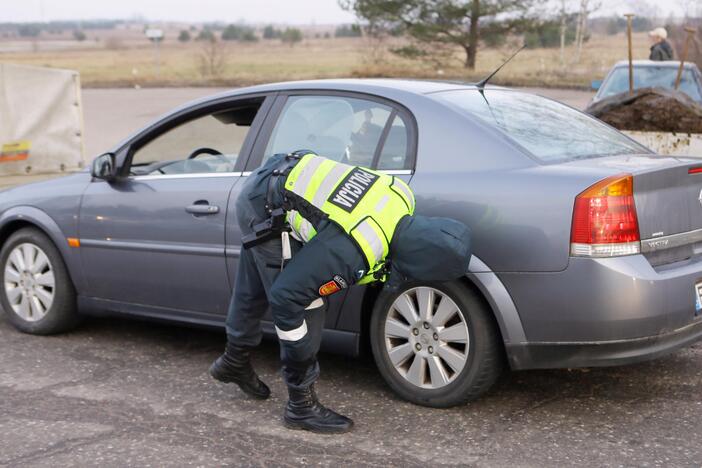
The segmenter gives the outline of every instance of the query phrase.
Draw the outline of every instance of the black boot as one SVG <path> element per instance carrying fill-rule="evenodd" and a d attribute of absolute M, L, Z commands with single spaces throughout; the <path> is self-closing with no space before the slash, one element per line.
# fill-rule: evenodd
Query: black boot
<path fill-rule="evenodd" d="M 212 377 L 217 380 L 226 383 L 236 383 L 244 393 L 254 398 L 261 399 L 267 399 L 270 395 L 270 390 L 268 386 L 259 379 L 252 366 L 250 360 L 250 349 L 241 347 L 227 343 L 224 354 L 217 359 L 209 368 L 209 372 Z"/>
<path fill-rule="evenodd" d="M 319 433 L 342 433 L 350 431 L 353 426 L 353 421 L 349 418 L 339 414 L 323 406 L 318 400 L 313 385 L 302 389 L 295 389 L 288 386 L 289 399 L 285 409 L 284 420 L 286 427 L 293 429 L 301 429 Z"/>

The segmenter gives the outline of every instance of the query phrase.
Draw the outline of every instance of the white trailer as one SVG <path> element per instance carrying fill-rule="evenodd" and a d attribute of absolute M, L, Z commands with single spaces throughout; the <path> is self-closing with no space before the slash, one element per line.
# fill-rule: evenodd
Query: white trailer
<path fill-rule="evenodd" d="M 85 164 L 83 131 L 84 127 L 79 74 L 75 71 L 7 64 L 0 63 L 0 175 L 45 174 L 80 170 Z"/>

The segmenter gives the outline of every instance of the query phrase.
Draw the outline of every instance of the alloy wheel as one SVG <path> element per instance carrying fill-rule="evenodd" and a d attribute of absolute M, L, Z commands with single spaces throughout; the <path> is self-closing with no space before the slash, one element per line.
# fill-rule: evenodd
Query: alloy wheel
<path fill-rule="evenodd" d="M 30 243 L 23 243 L 16 246 L 11 252 L 4 267 L 4 279 L 5 293 L 9 303 L 16 314 L 24 320 L 34 322 L 42 319 L 51 307 L 55 294 L 55 281 L 53 269 L 48 256 L 37 246 Z"/>
<path fill-rule="evenodd" d="M 385 343 L 389 358 L 397 372 L 413 385 L 423 388 L 434 389 L 446 386 L 458 376 L 467 364 L 470 346 L 470 337 L 467 323 L 462 311 L 449 296 L 437 289 L 429 287 L 418 287 L 403 292 L 393 303 L 386 317 L 384 331 Z"/>

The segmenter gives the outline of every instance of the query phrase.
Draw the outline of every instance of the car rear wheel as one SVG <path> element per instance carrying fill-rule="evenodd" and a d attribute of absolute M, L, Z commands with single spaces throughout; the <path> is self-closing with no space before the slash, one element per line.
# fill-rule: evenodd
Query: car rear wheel
<path fill-rule="evenodd" d="M 76 296 L 74 288 L 60 254 L 50 239 L 40 231 L 34 228 L 24 228 L 11 235 L 0 251 L 0 282 L 2 289 L 0 296 L 0 303 L 7 318 L 16 328 L 23 332 L 42 335 L 62 332 L 72 328 L 80 321 L 76 308 Z"/>
<path fill-rule="evenodd" d="M 374 357 L 381 374 L 391 388 L 403 398 L 416 404 L 434 407 L 448 407 L 458 405 L 474 399 L 485 393 L 497 379 L 503 367 L 501 344 L 496 326 L 490 312 L 477 295 L 459 282 L 408 285 L 393 293 L 382 292 L 376 303 L 371 320 L 371 341 Z"/>

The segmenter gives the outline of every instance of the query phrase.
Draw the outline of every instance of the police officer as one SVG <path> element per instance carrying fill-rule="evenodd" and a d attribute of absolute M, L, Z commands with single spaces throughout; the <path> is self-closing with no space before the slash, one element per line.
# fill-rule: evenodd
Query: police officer
<path fill-rule="evenodd" d="M 261 320 L 269 304 L 280 345 L 283 376 L 288 388 L 289 398 L 283 415 L 286 427 L 329 433 L 349 431 L 353 424 L 352 420 L 324 407 L 315 396 L 314 385 L 320 374 L 316 357 L 320 345 L 326 304 L 325 297 L 356 284 L 386 281 L 390 288 L 409 280 L 450 280 L 460 277 L 467 271 L 470 256 L 468 228 L 451 219 L 414 216 L 414 197 L 409 187 L 401 180 L 369 169 L 344 164 L 321 157 L 310 151 L 302 150 L 294 153 L 275 155 L 248 178 L 236 202 L 236 210 L 244 241 L 239 263 L 234 293 L 226 320 L 227 340 L 225 351 L 210 367 L 210 374 L 219 381 L 236 383 L 249 397 L 267 399 L 271 391 L 257 376 L 250 362 L 250 351 L 262 341 Z"/>

